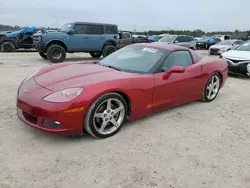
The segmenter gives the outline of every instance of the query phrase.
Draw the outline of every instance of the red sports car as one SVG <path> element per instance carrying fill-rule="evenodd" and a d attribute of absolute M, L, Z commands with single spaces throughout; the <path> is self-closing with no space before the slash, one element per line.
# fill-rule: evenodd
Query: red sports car
<path fill-rule="evenodd" d="M 211 60 L 203 58 L 196 52 L 184 47 L 159 43 L 141 43 L 127 46 L 115 52 L 98 62 L 61 63 L 42 68 L 26 78 L 21 84 L 18 89 L 17 98 L 17 109 L 18 117 L 23 121 L 33 127 L 51 133 L 70 135 L 81 135 L 84 129 L 93 136 L 99 138 L 105 138 L 117 134 L 125 120 L 134 120 L 161 110 L 194 101 L 201 100 L 207 102 L 213 101 L 224 84 L 227 78 L 228 72 L 228 66 L 226 61 L 222 59 L 215 60 Z"/>

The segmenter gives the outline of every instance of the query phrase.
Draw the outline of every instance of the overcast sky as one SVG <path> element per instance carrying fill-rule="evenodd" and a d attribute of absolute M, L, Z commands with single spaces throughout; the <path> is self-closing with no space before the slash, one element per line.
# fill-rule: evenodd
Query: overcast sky
<path fill-rule="evenodd" d="M 205 31 L 226 30 L 233 30 L 237 29 L 242 30 L 250 30 L 250 20 L 249 18 L 250 0 L 177 0 L 125 0 L 121 1 L 109 0 L 10 0 L 0 0 L 0 24 L 4 24 L 26 26 L 40 26 L 61 27 L 64 23 L 74 21 L 116 23 L 120 29 L 132 30 L 135 25 L 137 31 L 143 31 L 153 29 L 201 29 Z"/>

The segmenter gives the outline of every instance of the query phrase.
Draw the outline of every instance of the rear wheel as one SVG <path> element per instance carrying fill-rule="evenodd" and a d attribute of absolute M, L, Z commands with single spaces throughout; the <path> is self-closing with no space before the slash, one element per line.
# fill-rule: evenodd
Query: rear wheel
<path fill-rule="evenodd" d="M 204 89 L 202 97 L 202 101 L 206 102 L 210 102 L 214 100 L 217 96 L 220 89 L 221 82 L 221 78 L 219 74 L 217 73 L 213 73 L 215 74 L 211 75 L 206 84 Z"/>
<path fill-rule="evenodd" d="M 16 49 L 14 44 L 10 42 L 4 42 L 1 46 L 1 51 L 4 52 L 15 52 L 15 48 Z"/>
<path fill-rule="evenodd" d="M 41 52 L 39 52 L 39 55 L 44 59 L 48 59 L 45 53 Z"/>
<path fill-rule="evenodd" d="M 102 54 L 101 52 L 91 52 L 90 54 L 92 58 L 100 58 Z"/>
<path fill-rule="evenodd" d="M 118 132 L 121 129 L 122 125 L 126 118 L 127 112 L 127 105 L 125 100 L 121 95 L 111 92 L 113 93 L 108 93 L 103 95 L 93 102 L 91 106 L 90 106 L 84 119 L 84 127 L 87 132 L 91 135 L 97 138 L 106 138 L 112 136 Z"/>
<path fill-rule="evenodd" d="M 103 49 L 103 54 L 102 52 L 103 57 L 105 57 L 116 51 L 117 49 L 115 46 L 111 45 L 106 45 Z"/>
<path fill-rule="evenodd" d="M 65 49 L 61 46 L 56 44 L 52 44 L 54 45 L 49 46 L 46 52 L 47 58 L 53 63 L 59 63 L 64 61 L 66 57 L 66 53 Z"/>

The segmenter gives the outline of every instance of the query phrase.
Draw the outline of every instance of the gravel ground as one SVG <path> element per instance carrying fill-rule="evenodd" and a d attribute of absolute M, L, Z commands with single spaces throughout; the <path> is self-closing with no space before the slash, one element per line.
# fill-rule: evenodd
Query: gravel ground
<path fill-rule="evenodd" d="M 31 128 L 18 120 L 15 109 L 15 99 L 18 86 L 23 78 L 40 67 L 49 65 L 47 61 L 41 59 L 37 53 L 27 52 L 19 53 L 0 53 L 0 61 L 5 62 L 0 67 L 0 91 L 1 95 L 0 102 L 0 188 L 109 188 L 146 188 L 150 187 L 171 188 L 250 188 L 250 182 L 250 96 L 250 80 L 239 76 L 231 76 L 215 101 L 208 103 L 197 102 L 165 111 L 143 119 L 126 124 L 116 136 L 102 140 L 97 140 L 86 134 L 79 139 L 50 135 Z M 89 55 L 81 54 L 72 54 L 70 60 L 87 60 Z M 201 51 L 204 56 L 207 52 Z M 219 58 L 214 56 L 208 58 Z"/>

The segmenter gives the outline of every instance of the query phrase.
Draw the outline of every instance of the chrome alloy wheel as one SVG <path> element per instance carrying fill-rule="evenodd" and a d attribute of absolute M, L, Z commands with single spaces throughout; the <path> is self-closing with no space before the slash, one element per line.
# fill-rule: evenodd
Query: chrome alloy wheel
<path fill-rule="evenodd" d="M 207 85 L 206 92 L 206 97 L 210 100 L 214 99 L 216 96 L 219 90 L 220 86 L 220 80 L 219 76 L 215 74 L 215 75 L 212 76 Z"/>
<path fill-rule="evenodd" d="M 113 98 L 109 98 L 102 102 L 96 109 L 93 119 L 93 124 L 95 129 L 98 133 L 106 135 L 106 134 L 110 134 L 117 130 L 121 125 L 125 117 L 125 108 L 123 104 L 120 100 Z"/>

